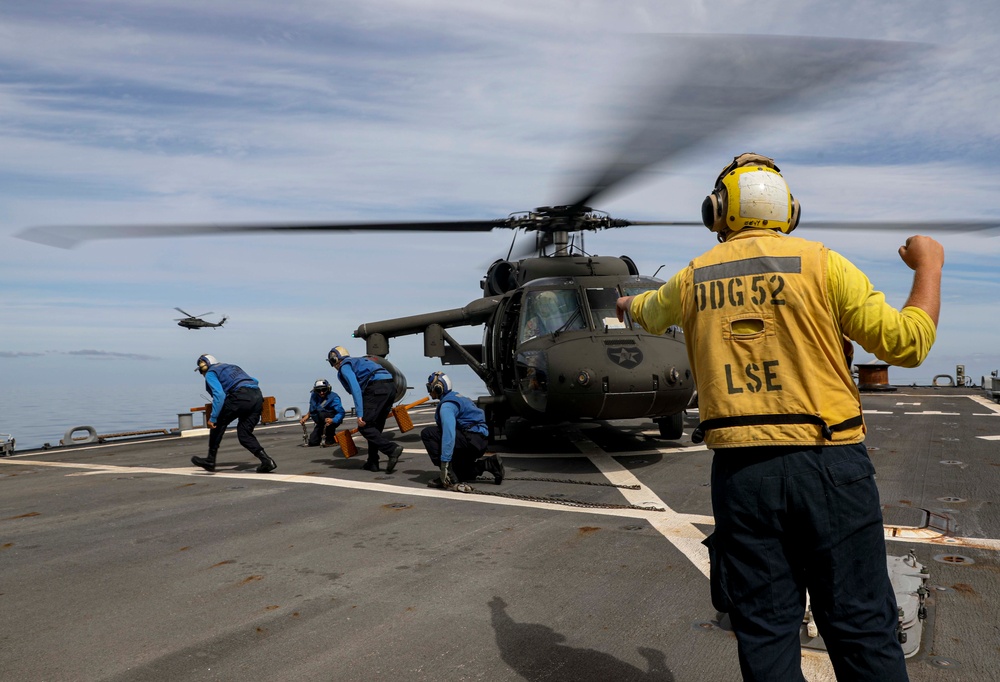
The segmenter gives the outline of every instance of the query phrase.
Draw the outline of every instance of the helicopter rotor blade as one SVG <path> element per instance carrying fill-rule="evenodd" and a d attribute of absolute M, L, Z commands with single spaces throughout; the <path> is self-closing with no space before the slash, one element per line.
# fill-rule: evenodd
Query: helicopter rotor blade
<path fill-rule="evenodd" d="M 183 310 L 178 307 L 175 307 L 174 309 L 188 317 L 193 317 L 192 315 Z"/>
<path fill-rule="evenodd" d="M 981 233 L 985 236 L 997 236 L 987 234 L 992 231 L 1000 230 L 1000 220 L 938 221 L 845 221 L 803 220 L 802 225 L 808 229 L 857 230 L 872 231 L 905 231 L 911 234 L 920 234 L 926 232 L 972 233 Z"/>
<path fill-rule="evenodd" d="M 645 88 L 649 99 L 628 105 L 633 119 L 621 137 L 625 139 L 595 168 L 569 205 L 580 209 L 642 170 L 665 161 L 707 139 L 764 114 L 789 111 L 796 104 L 813 107 L 831 96 L 843 97 L 843 88 L 870 81 L 926 52 L 929 46 L 902 42 L 804 37 L 741 35 L 656 35 L 651 69 L 663 74 L 676 73 L 677 64 L 688 65 L 681 79 L 656 83 Z"/>
<path fill-rule="evenodd" d="M 508 227 L 508 220 L 404 222 L 386 223 L 259 223 L 239 225 L 223 224 L 106 225 L 74 226 L 39 226 L 27 228 L 16 234 L 19 238 L 45 245 L 68 249 L 73 248 L 84 242 L 103 239 L 166 237 L 271 232 L 323 232 L 328 231 L 359 232 L 370 231 L 374 232 L 389 231 L 487 232 L 495 229 Z"/>

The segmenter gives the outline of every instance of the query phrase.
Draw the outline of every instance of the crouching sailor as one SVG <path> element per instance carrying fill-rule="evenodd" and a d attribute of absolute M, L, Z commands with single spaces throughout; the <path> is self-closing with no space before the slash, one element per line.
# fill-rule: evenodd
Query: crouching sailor
<path fill-rule="evenodd" d="M 334 439 L 337 428 L 341 425 L 345 416 L 345 412 L 338 394 L 332 391 L 330 382 L 325 379 L 318 379 L 314 384 L 310 397 L 309 412 L 300 419 L 300 423 L 304 425 L 310 418 L 315 423 L 314 429 L 308 437 L 307 446 L 312 447 L 334 443 Z"/>
<path fill-rule="evenodd" d="M 440 470 L 440 476 L 429 483 L 429 487 L 448 488 L 460 482 L 472 481 L 487 472 L 493 475 L 495 484 L 501 484 L 505 474 L 503 463 L 498 455 L 484 456 L 488 440 L 488 429 L 484 413 L 472 400 L 453 391 L 451 381 L 444 373 L 439 371 L 429 376 L 426 386 L 429 396 L 439 401 L 435 415 L 435 425 L 424 428 L 421 433 L 421 440 L 432 461 Z"/>

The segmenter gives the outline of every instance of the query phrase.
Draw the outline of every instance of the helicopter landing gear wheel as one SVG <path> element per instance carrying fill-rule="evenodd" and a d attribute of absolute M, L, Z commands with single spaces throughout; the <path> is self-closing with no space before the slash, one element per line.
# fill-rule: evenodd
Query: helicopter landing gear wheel
<path fill-rule="evenodd" d="M 683 434 L 683 411 L 669 416 L 655 418 L 654 421 L 659 427 L 660 436 L 665 439 L 672 440 L 677 440 L 681 438 Z"/>

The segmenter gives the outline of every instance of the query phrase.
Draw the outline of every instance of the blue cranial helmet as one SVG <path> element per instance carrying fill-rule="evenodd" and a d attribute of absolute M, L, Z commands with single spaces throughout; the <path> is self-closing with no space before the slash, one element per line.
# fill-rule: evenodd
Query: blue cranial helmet
<path fill-rule="evenodd" d="M 217 359 L 212 355 L 208 354 L 204 354 L 198 357 L 196 370 L 204 374 L 205 374 L 212 365 L 218 364 Z"/>
<path fill-rule="evenodd" d="M 431 374 L 428 378 L 426 386 L 427 391 L 430 396 L 435 399 L 439 399 L 445 394 L 452 390 L 452 384 L 450 380 L 444 372 L 438 371 Z"/>

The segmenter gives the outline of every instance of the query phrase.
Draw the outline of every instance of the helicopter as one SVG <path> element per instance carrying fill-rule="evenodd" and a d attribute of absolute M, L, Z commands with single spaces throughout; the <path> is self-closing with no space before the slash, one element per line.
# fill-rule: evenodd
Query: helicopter
<path fill-rule="evenodd" d="M 200 319 L 205 315 L 209 315 L 214 313 L 209 312 L 196 315 L 192 315 L 183 310 L 178 307 L 173 308 L 187 317 L 181 318 L 175 318 L 179 326 L 189 329 L 210 328 L 215 328 L 222 327 L 229 317 L 223 316 L 219 322 L 215 323 Z"/>
<path fill-rule="evenodd" d="M 617 298 L 659 288 L 665 282 L 641 274 L 630 256 L 608 257 L 587 255 L 580 240 L 570 239 L 577 232 L 646 223 L 616 219 L 585 206 L 556 206 L 512 215 L 504 226 L 536 233 L 537 255 L 515 260 L 499 259 L 491 264 L 481 282 L 483 297 L 461 308 L 361 324 L 353 335 L 365 341 L 368 355 L 383 358 L 389 353 L 389 338 L 422 333 L 425 355 L 448 365 L 465 364 L 483 381 L 490 395 L 477 398 L 477 404 L 485 410 L 492 437 L 502 432 L 509 419 L 516 416 L 533 423 L 649 417 L 657 424 L 661 437 L 675 441 L 683 434 L 683 414 L 694 396 L 694 381 L 680 328 L 659 336 L 651 334 L 629 319 L 619 322 L 614 308 Z M 484 325 L 483 344 L 460 344 L 446 330 L 452 326 Z"/>
<path fill-rule="evenodd" d="M 723 36 L 669 36 L 670 46 L 677 52 L 655 72 L 664 74 L 680 63 L 687 69 L 678 80 L 642 88 L 643 97 L 629 100 L 630 121 L 606 159 L 579 170 L 580 185 L 568 201 L 491 220 L 402 221 L 398 222 L 55 226 L 27 228 L 18 237 L 67 249 L 88 240 L 244 233 L 329 231 L 363 233 L 487 232 L 501 228 L 535 236 L 533 255 L 514 256 L 514 242 L 506 257 L 493 261 L 480 282 L 482 296 L 460 308 L 363 323 L 354 331 L 372 357 L 387 363 L 390 338 L 422 334 L 425 355 L 447 364 L 466 364 L 483 382 L 489 394 L 478 399 L 497 435 L 514 416 L 535 423 L 651 417 L 665 439 L 680 438 L 684 411 L 696 398 L 696 387 L 681 330 L 673 329 L 661 336 L 649 335 L 631 320 L 617 321 L 615 299 L 660 287 L 664 281 L 640 273 L 631 257 L 590 255 L 582 247 L 584 232 L 637 226 L 704 226 L 702 221 L 635 221 L 620 219 L 592 208 L 596 200 L 654 165 L 667 162 L 736 125 L 788 109 L 796 102 L 812 106 L 826 98 L 843 100 L 852 85 L 876 82 L 879 75 L 902 64 L 915 65 L 923 46 L 880 41 L 769 36 Z M 997 228 L 997 222 L 825 222 L 804 220 L 810 227 L 843 229 L 970 230 Z M 463 326 L 483 326 L 482 344 L 459 344 L 447 330 Z M 398 391 L 405 388 L 405 378 L 393 367 Z"/>

